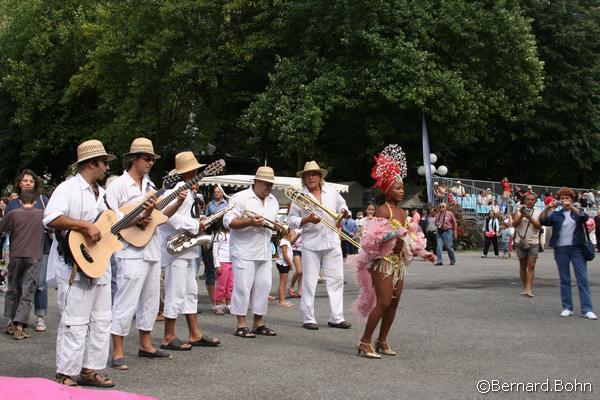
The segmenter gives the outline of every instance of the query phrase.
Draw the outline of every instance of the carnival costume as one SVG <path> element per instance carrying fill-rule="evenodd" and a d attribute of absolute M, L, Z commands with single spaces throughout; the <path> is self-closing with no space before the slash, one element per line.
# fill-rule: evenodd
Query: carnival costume
<path fill-rule="evenodd" d="M 359 254 L 349 261 L 356 267 L 355 277 L 361 289 L 360 293 L 353 305 L 353 311 L 357 316 L 367 317 L 376 305 L 376 296 L 370 271 L 381 271 L 384 275 L 384 279 L 391 278 L 394 287 L 404 276 L 405 267 L 411 263 L 413 255 L 424 256 L 429 253 L 425 250 L 426 244 L 426 239 L 417 223 L 413 222 L 408 218 L 404 224 L 393 218 L 391 207 L 386 203 L 390 215 L 389 219 L 375 217 L 367 223 L 361 242 L 361 248 Z M 379 188 L 385 193 L 392 189 L 396 182 L 401 182 L 406 175 L 407 167 L 404 153 L 398 145 L 388 145 L 375 159 L 375 165 L 372 170 L 372 176 L 376 181 L 375 186 Z M 403 240 L 403 246 L 400 254 L 393 252 L 399 237 Z"/>

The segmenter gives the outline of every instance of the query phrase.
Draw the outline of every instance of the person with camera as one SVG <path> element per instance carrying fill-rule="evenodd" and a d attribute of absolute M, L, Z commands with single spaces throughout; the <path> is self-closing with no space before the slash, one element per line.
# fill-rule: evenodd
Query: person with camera
<path fill-rule="evenodd" d="M 521 295 L 531 298 L 535 297 L 532 290 L 534 275 L 534 271 L 538 255 L 539 235 L 541 225 L 539 221 L 541 211 L 534 209 L 536 198 L 536 194 L 531 192 L 524 195 L 524 201 L 525 205 L 515 211 L 512 216 L 513 224 L 515 228 L 515 234 L 514 241 L 520 268 L 520 276 L 522 287 Z"/>
<path fill-rule="evenodd" d="M 553 202 L 544 209 L 540 216 L 541 225 L 553 227 L 550 242 L 550 246 L 554 248 L 554 257 L 557 265 L 560 278 L 560 288 L 562 307 L 561 317 L 568 317 L 573 315 L 573 303 L 572 298 L 570 264 L 573 265 L 579 293 L 582 316 L 591 320 L 596 320 L 597 316 L 593 311 L 590 288 L 588 284 L 586 259 L 591 259 L 585 248 L 587 239 L 585 225 L 588 218 L 584 211 L 574 206 L 578 194 L 572 189 L 564 187 L 557 192 L 558 202 Z M 548 215 L 551 209 L 556 211 Z"/>
<path fill-rule="evenodd" d="M 453 241 L 457 239 L 457 222 L 453 212 L 447 209 L 447 203 L 440 203 L 439 207 L 439 211 L 436 217 L 435 222 L 437 229 L 437 242 L 436 253 L 437 261 L 434 265 L 439 266 L 443 265 L 442 253 L 444 245 L 446 246 L 450 260 L 450 265 L 455 265 L 456 259 L 453 245 Z"/>

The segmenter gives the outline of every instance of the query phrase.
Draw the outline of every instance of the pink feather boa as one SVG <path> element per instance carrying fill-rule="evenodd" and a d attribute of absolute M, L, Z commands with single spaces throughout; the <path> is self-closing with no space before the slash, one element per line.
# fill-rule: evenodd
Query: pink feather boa
<path fill-rule="evenodd" d="M 348 256 L 348 264 L 355 268 L 355 279 L 360 288 L 360 294 L 354 302 L 352 309 L 354 314 L 358 317 L 365 319 L 376 305 L 376 296 L 369 268 L 371 264 L 375 259 L 383 257 L 392 253 L 398 239 L 394 238 L 384 242 L 383 239 L 386 234 L 394 230 L 389 220 L 382 218 L 373 218 L 366 226 L 361 242 L 361 249 L 357 255 Z M 402 256 L 406 266 L 411 262 L 414 254 L 422 257 L 427 254 L 426 248 L 426 240 L 417 223 L 412 223 L 409 229 L 399 228 L 399 236 L 403 238 L 404 244 L 402 251 Z"/>

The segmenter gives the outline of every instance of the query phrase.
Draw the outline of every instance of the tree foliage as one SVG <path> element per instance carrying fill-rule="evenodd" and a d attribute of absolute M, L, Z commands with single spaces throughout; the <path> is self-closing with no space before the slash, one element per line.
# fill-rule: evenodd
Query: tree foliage
<path fill-rule="evenodd" d="M 400 143 L 407 151 L 411 168 L 420 165 L 420 115 L 427 116 L 432 147 L 453 173 L 495 178 L 502 173 L 526 173 L 528 178 L 542 179 L 541 175 L 509 163 L 536 156 L 545 158 L 568 146 L 567 162 L 590 169 L 600 158 L 593 144 L 598 132 L 598 12 L 591 1 L 542 2 L 533 0 L 464 1 L 402 0 L 347 1 L 341 0 L 140 0 L 121 2 L 82 0 L 0 0 L 0 142 L 7 151 L 0 153 L 0 179 L 11 179 L 24 166 L 59 178 L 74 157 L 74 149 L 81 140 L 97 137 L 115 154 L 125 153 L 132 139 L 141 135 L 151 138 L 163 158 L 158 170 L 171 166 L 174 153 L 188 148 L 199 153 L 209 142 L 216 144 L 218 154 L 265 157 L 280 175 L 293 173 L 305 160 L 314 158 L 329 168 L 332 180 L 358 179 L 367 185 L 372 154 L 391 142 Z M 192 100 L 195 104 L 200 135 L 185 130 Z M 569 179 L 563 167 L 545 163 L 547 177 Z M 582 183 L 595 179 L 583 173 Z"/>

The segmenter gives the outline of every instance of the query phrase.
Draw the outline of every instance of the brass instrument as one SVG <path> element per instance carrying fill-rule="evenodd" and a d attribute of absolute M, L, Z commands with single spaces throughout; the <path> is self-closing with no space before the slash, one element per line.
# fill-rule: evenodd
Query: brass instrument
<path fill-rule="evenodd" d="M 320 218 L 322 223 L 335 232 L 359 250 L 362 246 L 353 238 L 345 233 L 337 227 L 344 216 L 331 210 L 304 194 L 292 187 L 287 187 L 284 191 L 285 196 L 296 205 L 310 214 L 314 214 Z M 315 208 L 320 209 L 333 219 L 334 223 L 318 214 Z"/>
<path fill-rule="evenodd" d="M 270 220 L 256 213 L 249 210 L 245 210 L 244 215 L 250 218 L 260 217 L 263 218 L 264 222 L 263 226 L 268 229 L 272 230 L 283 236 L 289 232 L 289 227 L 287 224 Z"/>
<path fill-rule="evenodd" d="M 187 231 L 183 231 L 169 237 L 166 242 L 166 248 L 168 253 L 175 256 L 179 255 L 189 250 L 195 246 L 200 245 L 205 247 L 209 247 L 213 240 L 213 235 L 207 234 L 203 232 L 196 234 Z M 220 219 L 230 210 L 235 206 L 235 202 L 221 189 L 224 195 L 228 200 L 228 205 L 200 222 L 206 229 Z"/>

